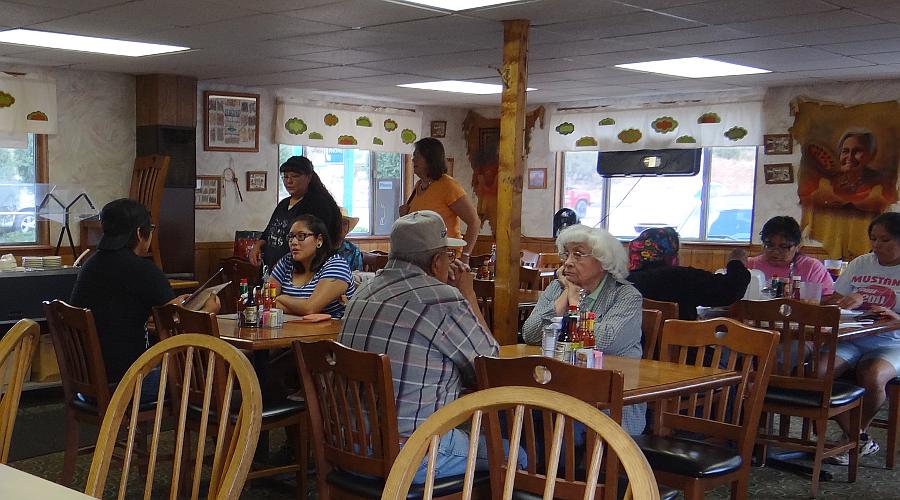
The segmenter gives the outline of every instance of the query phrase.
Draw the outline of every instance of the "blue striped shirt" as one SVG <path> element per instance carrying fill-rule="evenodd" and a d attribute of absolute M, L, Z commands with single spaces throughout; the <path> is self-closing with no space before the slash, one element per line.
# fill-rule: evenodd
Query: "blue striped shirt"
<path fill-rule="evenodd" d="M 276 263 L 271 275 L 281 285 L 281 293 L 294 297 L 309 299 L 321 279 L 331 279 L 345 282 L 348 286 L 345 295 L 351 299 L 356 289 L 348 263 L 338 254 L 331 255 L 314 275 L 309 282 L 301 286 L 293 285 L 293 263 L 292 256 L 289 252 Z M 338 319 L 342 317 L 345 308 L 338 298 L 326 305 L 321 312 L 329 314 L 334 318 Z"/>

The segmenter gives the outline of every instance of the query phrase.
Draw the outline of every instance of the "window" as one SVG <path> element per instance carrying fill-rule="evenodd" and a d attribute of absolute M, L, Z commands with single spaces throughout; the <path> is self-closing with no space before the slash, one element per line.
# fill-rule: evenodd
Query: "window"
<path fill-rule="evenodd" d="M 311 160 L 317 173 L 338 204 L 344 207 L 355 217 L 359 217 L 360 221 L 352 231 L 350 235 L 389 235 L 393 223 L 397 216 L 398 208 L 402 202 L 402 175 L 403 155 L 399 153 L 384 153 L 358 149 L 322 148 L 286 145 L 279 145 L 279 165 L 294 155 L 303 155 Z M 279 189 L 279 199 L 289 196 L 281 183 Z"/>
<path fill-rule="evenodd" d="M 29 133 L 26 147 L 0 147 L 0 246 L 24 246 L 45 243 L 38 225 L 35 211 L 37 184 L 46 181 L 46 168 L 42 162 L 46 155 L 46 137 Z"/>
<path fill-rule="evenodd" d="M 566 152 L 562 154 L 563 170 L 563 188 L 562 205 L 575 210 L 584 225 L 606 227 L 614 235 L 623 239 L 632 239 L 645 229 L 652 227 L 673 226 L 685 240 L 750 242 L 754 183 L 756 168 L 756 147 L 718 147 L 703 149 L 703 165 L 699 175 L 688 177 L 627 177 L 601 178 L 596 172 L 597 152 Z"/>

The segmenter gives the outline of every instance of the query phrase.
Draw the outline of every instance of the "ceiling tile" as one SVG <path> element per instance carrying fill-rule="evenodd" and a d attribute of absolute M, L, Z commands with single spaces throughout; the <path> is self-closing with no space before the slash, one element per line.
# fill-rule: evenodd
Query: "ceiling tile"
<path fill-rule="evenodd" d="M 276 39 L 283 39 L 287 40 L 300 35 L 334 32 L 343 28 L 331 25 L 287 17 L 268 14 L 257 14 L 239 18 L 224 20 L 196 26 L 179 28 L 171 30 L 158 32 L 146 35 L 163 40 L 167 40 L 171 43 L 179 43 L 196 48 L 216 46 L 221 44 L 236 45 L 245 43 Z M 241 34 L 239 38 L 235 38 L 237 33 Z"/>
<path fill-rule="evenodd" d="M 39 7 L 4 1 L 0 1 L 0 12 L 2 12 L 2 23 L 7 26 L 18 27 L 29 27 L 34 24 L 53 20 L 76 14 L 77 10 L 66 8 L 60 8 L 58 2 L 51 6 Z"/>
<path fill-rule="evenodd" d="M 756 0 L 752 1 L 740 0 L 715 0 L 698 4 L 694 4 L 671 8 L 664 8 L 659 11 L 672 15 L 708 24 L 718 25 L 787 16 L 795 16 L 838 9 L 835 6 L 824 1 L 818 0 Z"/>
<path fill-rule="evenodd" d="M 313 61 L 323 63 L 342 65 L 354 64 L 388 59 L 391 57 L 384 53 L 368 52 L 350 49 L 341 49 L 339 50 L 331 50 L 297 55 L 290 58 L 294 59 L 308 61 Z"/>
<path fill-rule="evenodd" d="M 860 60 L 878 64 L 900 64 L 900 52 L 887 52 L 885 53 L 860 55 L 854 57 Z"/>
<path fill-rule="evenodd" d="M 306 34 L 284 39 L 282 41 L 291 41 L 300 44 L 308 43 L 339 48 L 357 48 L 363 50 L 372 50 L 371 46 L 387 45 L 401 46 L 405 45 L 422 44 L 421 40 L 413 36 L 389 32 L 376 31 L 368 29 L 354 30 L 343 29 L 338 31 L 314 34 Z"/>
<path fill-rule="evenodd" d="M 666 47 L 666 50 L 683 57 L 692 56 L 700 57 L 751 51 L 758 51 L 772 49 L 779 49 L 796 47 L 795 45 L 780 41 L 770 37 L 758 37 L 756 38 L 751 38 L 718 42 L 672 46 Z"/>
<path fill-rule="evenodd" d="M 831 29 L 833 30 L 778 34 L 772 36 L 779 40 L 800 45 L 814 45 L 883 39 L 887 38 L 900 37 L 900 25 L 887 23 L 871 25 Z"/>
<path fill-rule="evenodd" d="M 871 16 L 861 14 L 848 10 L 823 12 L 804 14 L 798 17 L 786 16 L 748 22 L 730 24 L 726 27 L 757 35 L 772 35 L 784 33 L 811 32 L 829 32 L 834 29 L 873 25 L 883 22 Z"/>
<path fill-rule="evenodd" d="M 372 0 L 345 0 L 287 12 L 289 16 L 351 28 L 368 27 L 434 17 L 440 17 L 444 14 L 408 5 L 389 2 L 378 2 L 374 9 Z"/>
<path fill-rule="evenodd" d="M 539 1 L 499 5 L 491 8 L 479 9 L 468 14 L 475 17 L 497 21 L 511 19 L 531 19 L 531 26 L 541 26 L 549 24 L 640 12 L 641 9 L 619 2 L 604 0 L 544 0 Z"/>
<path fill-rule="evenodd" d="M 648 12 L 638 13 L 602 18 L 550 24 L 543 26 L 544 29 L 560 33 L 567 33 L 598 38 L 607 38 L 628 35 L 663 32 L 700 26 L 700 23 L 671 16 Z"/>
<path fill-rule="evenodd" d="M 900 51 L 900 38 L 878 40 L 850 42 L 835 44 L 820 45 L 816 47 L 818 49 L 843 55 L 852 56 L 866 54 L 871 54 Z"/>

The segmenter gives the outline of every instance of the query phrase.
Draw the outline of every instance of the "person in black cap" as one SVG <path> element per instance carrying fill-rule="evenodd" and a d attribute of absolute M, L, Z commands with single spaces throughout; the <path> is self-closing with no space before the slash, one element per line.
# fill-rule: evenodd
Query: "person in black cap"
<path fill-rule="evenodd" d="M 316 216 L 326 224 L 331 242 L 341 241 L 341 214 L 337 204 L 313 168 L 312 162 L 304 156 L 292 156 L 280 166 L 283 183 L 290 196 L 282 200 L 276 207 L 265 230 L 250 252 L 250 262 L 255 265 L 265 264 L 270 271 L 277 261 L 289 251 L 287 236 L 292 222 L 300 215 L 309 214 Z"/>
<path fill-rule="evenodd" d="M 182 303 L 188 294 L 176 297 L 166 277 L 152 260 L 140 257 L 147 255 L 154 229 L 148 209 L 135 200 L 123 198 L 115 200 L 105 205 L 100 214 L 103 233 L 96 253 L 88 259 L 79 273 L 69 301 L 72 305 L 91 309 L 93 314 L 109 381 L 118 382 L 130 366 L 147 349 L 146 323 L 154 307 L 168 303 Z M 212 312 L 218 312 L 219 301 L 214 294 L 202 309 Z"/>

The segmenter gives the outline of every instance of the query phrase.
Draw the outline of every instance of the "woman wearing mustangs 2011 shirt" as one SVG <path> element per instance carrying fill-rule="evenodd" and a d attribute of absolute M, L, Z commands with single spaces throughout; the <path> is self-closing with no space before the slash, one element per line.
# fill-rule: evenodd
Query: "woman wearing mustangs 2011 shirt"
<path fill-rule="evenodd" d="M 345 297 L 350 298 L 354 294 L 355 288 L 350 269 L 345 259 L 335 251 L 325 224 L 313 215 L 302 215 L 293 222 L 286 237 L 291 251 L 277 262 L 268 282 L 277 289 L 276 306 L 291 314 L 302 315 L 325 313 L 335 318 L 343 317 Z"/>
<path fill-rule="evenodd" d="M 849 309 L 865 309 L 879 314 L 886 319 L 900 319 L 900 238 L 900 213 L 886 212 L 873 219 L 868 229 L 872 252 L 859 256 L 851 262 L 835 284 L 835 293 L 825 301 Z M 866 431 L 872 420 L 886 399 L 886 384 L 900 373 L 900 330 L 839 342 L 836 352 L 834 373 L 836 378 L 853 367 L 857 384 L 866 389 L 862 410 L 860 442 L 860 457 L 878 451 L 879 447 L 869 436 Z M 847 465 L 849 458 L 846 454 L 834 458 L 839 464 Z M 850 425 L 848 419 L 838 419 L 839 424 L 846 431 Z"/>

